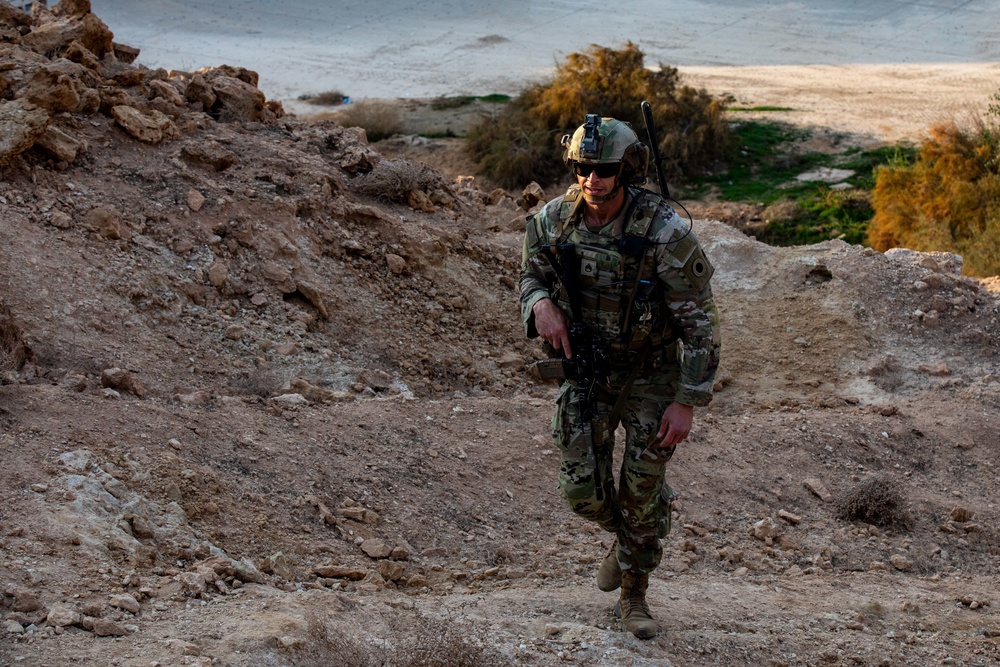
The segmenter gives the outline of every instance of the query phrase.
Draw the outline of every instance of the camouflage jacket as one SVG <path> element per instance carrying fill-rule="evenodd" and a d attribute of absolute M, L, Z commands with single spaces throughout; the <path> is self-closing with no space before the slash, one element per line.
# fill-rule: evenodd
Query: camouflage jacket
<path fill-rule="evenodd" d="M 703 406 L 709 404 L 720 352 L 719 316 L 709 284 L 713 269 L 688 225 L 661 197 L 647 191 L 630 188 L 627 192 L 625 222 L 617 233 L 609 226 L 593 232 L 582 222 L 582 198 L 576 185 L 562 196 L 549 202 L 542 210 L 527 219 L 520 278 L 522 320 L 528 337 L 537 338 L 532 307 L 542 298 L 552 298 L 571 318 L 556 255 L 549 250 L 556 242 L 572 242 L 580 259 L 584 308 L 582 312 L 583 323 L 609 346 L 622 352 L 637 349 L 637 324 L 644 322 L 640 344 L 655 348 L 680 344 L 680 380 L 674 400 L 687 405 Z M 645 236 L 645 251 L 626 253 L 622 237 Z M 587 275 L 595 276 L 588 284 Z"/>

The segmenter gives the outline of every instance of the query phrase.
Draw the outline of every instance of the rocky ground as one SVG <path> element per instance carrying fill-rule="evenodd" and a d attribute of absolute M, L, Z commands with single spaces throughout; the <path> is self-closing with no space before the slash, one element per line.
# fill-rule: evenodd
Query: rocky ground
<path fill-rule="evenodd" d="M 253 72 L 235 66 L 188 74 L 145 70 L 80 0 L 29 17 L 0 5 L 0 205 L 3 385 L 0 389 L 0 665 L 818 665 L 991 665 L 1000 661 L 996 484 L 1000 395 L 1000 306 L 993 282 L 963 278 L 958 257 L 897 250 L 884 254 L 838 242 L 791 248 L 770 248 L 717 221 L 699 218 L 694 226 L 718 270 L 714 283 L 723 318 L 724 353 L 715 402 L 697 414 L 695 431 L 670 464 L 670 481 L 681 494 L 662 565 L 651 582 L 651 608 L 663 631 L 644 643 L 618 631 L 610 614 L 615 595 L 598 592 L 592 578 L 609 538 L 568 512 L 556 490 L 558 457 L 547 432 L 555 388 L 534 382 L 529 366 L 542 352 L 520 332 L 515 290 L 523 215 L 536 196 L 501 192 L 368 141 L 359 130 L 295 116 L 258 93 Z"/>

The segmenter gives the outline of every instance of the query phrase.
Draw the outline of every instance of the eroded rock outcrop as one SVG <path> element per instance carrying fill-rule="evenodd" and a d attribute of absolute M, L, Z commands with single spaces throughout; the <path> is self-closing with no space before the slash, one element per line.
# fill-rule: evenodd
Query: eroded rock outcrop
<path fill-rule="evenodd" d="M 65 0 L 49 10 L 41 9 L 32 15 L 0 2 L 0 98 L 0 164 L 8 165 L 23 154 L 37 148 L 38 154 L 63 165 L 74 163 L 87 149 L 74 132 L 73 115 L 103 114 L 114 119 L 124 132 L 139 141 L 155 144 L 180 136 L 180 128 L 198 126 L 200 116 L 222 122 L 274 122 L 284 114 L 280 102 L 270 101 L 257 89 L 258 75 L 251 70 L 224 65 L 191 73 L 154 70 L 133 64 L 140 51 L 114 42 L 114 34 L 92 11 L 87 0 Z"/>

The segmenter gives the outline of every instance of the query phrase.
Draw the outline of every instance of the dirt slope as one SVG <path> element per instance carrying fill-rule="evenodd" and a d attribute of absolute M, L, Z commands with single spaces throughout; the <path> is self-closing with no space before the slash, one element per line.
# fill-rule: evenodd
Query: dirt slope
<path fill-rule="evenodd" d="M 996 471 L 1000 422 L 1000 302 L 981 283 L 961 276 L 956 257 L 896 251 L 884 255 L 838 242 L 786 249 L 769 248 L 716 221 L 698 221 L 695 228 L 719 270 L 714 283 L 723 315 L 724 357 L 716 401 L 698 415 L 695 431 L 671 464 L 670 480 L 681 493 L 662 568 L 652 578 L 651 605 L 663 632 L 642 643 L 615 630 L 610 611 L 615 597 L 597 591 L 592 578 L 608 537 L 569 513 L 555 490 L 558 459 L 547 434 L 554 388 L 534 383 L 526 369 L 539 350 L 521 338 L 514 287 L 520 250 L 515 198 L 492 196 L 416 162 L 384 158 L 355 130 L 297 119 L 253 95 L 252 72 L 231 69 L 168 76 L 124 63 L 129 50 L 97 39 L 95 61 L 70 43 L 96 30 L 93 16 L 73 4 L 32 20 L 5 17 L 3 108 L 22 110 L 8 126 L 35 133 L 23 115 L 45 110 L 44 130 L 8 153 L 0 181 L 1 295 L 34 359 L 5 367 L 0 395 L 0 665 L 378 665 L 385 664 L 650 665 L 987 665 L 1000 660 Z M 838 503 L 877 473 L 882 486 L 861 496 L 885 515 L 898 493 L 901 522 L 889 528 L 838 518 Z M 74 35 L 34 50 L 27 36 L 56 27 Z M 132 108 L 166 133 L 152 142 L 138 116 L 115 107 Z M 54 85 L 24 93 L 42 79 Z"/>

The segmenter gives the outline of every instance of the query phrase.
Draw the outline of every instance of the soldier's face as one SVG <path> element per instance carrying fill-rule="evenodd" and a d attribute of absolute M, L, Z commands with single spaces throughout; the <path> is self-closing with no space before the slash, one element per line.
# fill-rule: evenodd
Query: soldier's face
<path fill-rule="evenodd" d="M 574 163 L 574 170 L 579 184 L 584 194 L 595 197 L 600 197 L 610 194 L 614 188 L 616 179 L 620 171 L 621 163 L 590 164 Z"/>

